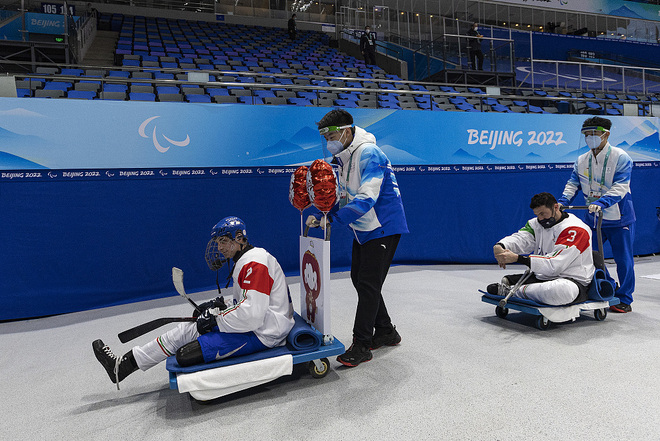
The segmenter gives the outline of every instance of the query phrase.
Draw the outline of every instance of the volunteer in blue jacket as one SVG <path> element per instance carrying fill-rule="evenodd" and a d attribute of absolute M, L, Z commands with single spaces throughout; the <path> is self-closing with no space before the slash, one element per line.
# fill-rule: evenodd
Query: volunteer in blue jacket
<path fill-rule="evenodd" d="M 619 298 L 621 303 L 610 307 L 613 312 L 625 313 L 633 311 L 631 307 L 635 285 L 633 250 L 636 217 L 634 211 L 630 187 L 633 160 L 623 149 L 612 146 L 608 140 L 612 124 L 610 120 L 602 117 L 593 117 L 584 121 L 582 128 L 586 143 L 590 151 L 580 156 L 574 165 L 572 174 L 564 188 L 562 197 L 557 200 L 561 205 L 568 206 L 581 189 L 589 209 L 585 222 L 593 228 L 595 224 L 595 214 L 602 211 L 603 215 L 602 231 L 603 241 L 609 241 L 617 268 L 619 287 L 614 295 Z M 596 243 L 593 249 L 597 249 Z"/>
<path fill-rule="evenodd" d="M 336 358 L 340 363 L 352 367 L 372 359 L 371 350 L 386 345 L 393 346 L 400 343 L 401 338 L 392 323 L 384 302 L 381 290 L 401 236 L 408 229 L 398 184 L 388 158 L 378 146 L 374 135 L 354 125 L 352 116 L 344 110 L 336 109 L 327 113 L 317 124 L 328 150 L 334 157 L 333 162 L 338 163 L 339 200 L 328 215 L 329 222 L 349 227 L 354 235 L 352 250 L 351 278 L 358 295 L 358 301 L 353 331 L 353 343 L 345 353 Z M 311 227 L 326 226 L 320 225 L 321 213 L 308 217 L 306 224 Z"/>

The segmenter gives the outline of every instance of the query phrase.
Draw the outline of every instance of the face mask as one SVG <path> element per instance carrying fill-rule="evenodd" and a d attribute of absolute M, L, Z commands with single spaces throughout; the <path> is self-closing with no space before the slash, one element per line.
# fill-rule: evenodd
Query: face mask
<path fill-rule="evenodd" d="M 598 148 L 602 141 L 602 137 L 595 135 L 590 135 L 585 137 L 585 140 L 588 147 L 593 150 Z"/>
<path fill-rule="evenodd" d="M 550 228 L 559 222 L 555 219 L 555 214 L 553 210 L 552 216 L 546 219 L 538 220 L 539 223 L 542 227 L 546 229 Z"/>
<path fill-rule="evenodd" d="M 328 141 L 326 146 L 329 152 L 334 156 L 343 150 L 344 146 L 342 140 L 344 133 L 343 131 L 341 135 L 339 139 L 340 140 Z"/>
<path fill-rule="evenodd" d="M 333 156 L 339 153 L 343 148 L 343 144 L 339 141 L 328 141 L 327 144 L 327 148 L 329 151 Z"/>
<path fill-rule="evenodd" d="M 476 27 L 475 25 L 474 30 L 477 31 L 478 29 L 477 25 Z"/>
<path fill-rule="evenodd" d="M 557 220 L 553 217 L 551 217 L 546 219 L 540 220 L 538 221 L 541 226 L 546 229 L 550 228 L 556 224 L 557 222 Z"/>

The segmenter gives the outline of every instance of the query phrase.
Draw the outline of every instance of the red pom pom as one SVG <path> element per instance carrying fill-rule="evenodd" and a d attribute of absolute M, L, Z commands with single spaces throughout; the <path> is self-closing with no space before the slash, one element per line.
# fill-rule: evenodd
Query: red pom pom
<path fill-rule="evenodd" d="M 316 208 L 323 212 L 329 212 L 336 202 L 338 198 L 338 189 L 336 176 L 331 165 L 324 161 L 319 159 L 314 161 L 310 167 L 307 174 L 307 188 L 311 202 Z"/>
<path fill-rule="evenodd" d="M 306 184 L 308 168 L 305 166 L 301 166 L 292 174 L 290 182 L 289 200 L 293 206 L 301 212 L 305 209 L 309 207 L 311 203 L 307 189 L 307 182 Z"/>

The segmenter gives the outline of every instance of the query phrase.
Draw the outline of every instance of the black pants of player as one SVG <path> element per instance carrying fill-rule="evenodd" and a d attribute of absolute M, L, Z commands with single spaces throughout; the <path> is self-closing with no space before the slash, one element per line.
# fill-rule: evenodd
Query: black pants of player
<path fill-rule="evenodd" d="M 480 49 L 470 49 L 470 54 L 469 56 L 471 64 L 472 70 L 483 70 L 484 55 L 482 50 Z M 478 66 L 477 63 L 477 59 L 478 61 Z"/>
<path fill-rule="evenodd" d="M 376 65 L 376 61 L 375 52 L 374 50 L 368 50 L 368 49 L 364 51 L 364 55 L 365 63 L 368 65 Z"/>
<path fill-rule="evenodd" d="M 392 324 L 382 296 L 381 290 L 401 236 L 398 234 L 368 241 L 362 245 L 355 240 L 353 241 L 352 254 L 351 278 L 358 295 L 358 301 L 353 331 L 353 338 L 366 344 L 370 344 L 375 328 L 390 328 Z"/>

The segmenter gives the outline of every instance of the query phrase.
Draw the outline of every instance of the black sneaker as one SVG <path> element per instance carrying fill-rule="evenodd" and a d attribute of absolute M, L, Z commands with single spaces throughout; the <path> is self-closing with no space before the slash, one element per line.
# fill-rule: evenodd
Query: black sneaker
<path fill-rule="evenodd" d="M 394 346 L 398 345 L 402 341 L 401 337 L 397 331 L 395 325 L 389 330 L 381 332 L 380 333 L 377 329 L 372 339 L 370 350 L 377 349 L 385 345 L 388 346 Z"/>
<path fill-rule="evenodd" d="M 111 350 L 108 346 L 104 344 L 102 340 L 98 339 L 93 342 L 92 345 L 93 350 L 97 359 L 105 369 L 113 383 L 117 384 L 124 379 L 130 374 L 138 369 L 138 367 L 131 350 L 119 359 Z"/>
<path fill-rule="evenodd" d="M 344 354 L 338 356 L 336 360 L 342 364 L 349 367 L 354 367 L 360 364 L 360 363 L 370 361 L 373 357 L 368 345 L 356 340 L 354 340 L 352 345 L 349 348 Z"/>
<path fill-rule="evenodd" d="M 610 305 L 610 309 L 612 312 L 621 313 L 627 313 L 632 312 L 632 310 L 631 305 L 623 303 L 619 303 L 619 304 L 611 306 Z"/>

